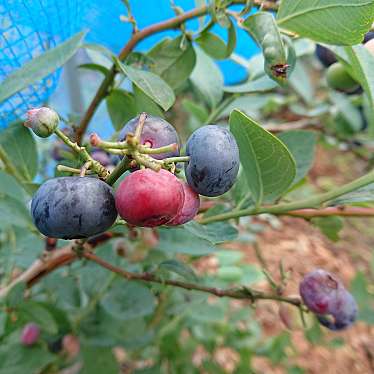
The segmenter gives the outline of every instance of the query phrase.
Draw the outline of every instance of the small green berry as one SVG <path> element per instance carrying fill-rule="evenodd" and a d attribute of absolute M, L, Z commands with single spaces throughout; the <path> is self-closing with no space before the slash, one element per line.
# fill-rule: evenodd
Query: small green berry
<path fill-rule="evenodd" d="M 336 90 L 343 92 L 352 92 L 356 90 L 359 86 L 359 85 L 350 75 L 342 64 L 337 62 L 330 66 L 327 70 L 326 75 L 327 82 L 330 87 Z"/>
<path fill-rule="evenodd" d="M 53 110 L 49 108 L 45 107 L 38 108 L 32 109 L 27 112 L 27 121 L 25 122 L 25 126 L 30 128 L 38 136 L 44 138 L 48 137 L 53 134 L 56 129 L 58 125 L 60 120 L 58 114 Z"/>

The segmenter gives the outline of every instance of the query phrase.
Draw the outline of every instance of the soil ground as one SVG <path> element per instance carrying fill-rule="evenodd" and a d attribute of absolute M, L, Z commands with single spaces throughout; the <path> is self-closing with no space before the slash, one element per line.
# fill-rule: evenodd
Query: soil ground
<path fill-rule="evenodd" d="M 282 261 L 286 269 L 293 271 L 286 289 L 286 294 L 293 294 L 297 293 L 298 284 L 304 274 L 314 268 L 320 267 L 337 274 L 348 286 L 358 270 L 368 273 L 374 245 L 374 218 L 356 218 L 346 219 L 340 242 L 334 243 L 322 235 L 320 231 L 304 220 L 297 218 L 285 217 L 281 219 L 282 226 L 277 229 L 269 227 L 258 238 L 258 245 L 271 274 L 277 274 L 280 261 Z M 290 354 L 290 362 L 304 369 L 306 373 L 317 374 L 359 374 L 374 373 L 374 327 L 358 321 L 352 328 L 340 333 L 330 332 L 326 333 L 326 340 L 337 338 L 344 338 L 345 344 L 337 348 L 327 346 L 313 345 L 307 341 L 301 331 L 292 332 L 292 341 L 296 351 L 294 355 Z M 350 180 L 364 172 L 365 163 L 355 160 L 351 160 L 352 155 L 332 154 L 320 148 L 316 157 L 316 161 L 311 173 L 310 178 L 314 184 L 320 187 L 333 181 L 340 184 Z M 285 329 L 278 316 L 278 306 L 273 302 L 260 302 L 256 310 L 258 318 L 262 325 L 267 336 L 277 335 Z M 254 366 L 259 373 L 285 373 L 284 369 L 272 366 L 268 360 L 260 357 L 254 360 Z M 243 245 L 239 248 L 245 253 L 246 261 L 253 263 L 257 261 L 254 248 Z M 354 171 L 351 165 L 355 165 Z"/>

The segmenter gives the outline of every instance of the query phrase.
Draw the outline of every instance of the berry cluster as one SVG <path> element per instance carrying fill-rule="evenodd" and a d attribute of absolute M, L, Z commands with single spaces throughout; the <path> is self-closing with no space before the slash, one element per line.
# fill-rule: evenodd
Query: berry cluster
<path fill-rule="evenodd" d="M 143 114 L 129 121 L 121 130 L 118 142 L 104 142 L 95 134 L 90 135 L 91 145 L 100 148 L 89 155 L 84 148 L 73 143 L 77 152 L 83 151 L 86 163 L 81 176 L 58 177 L 47 181 L 38 190 L 34 196 L 31 205 L 31 213 L 36 226 L 45 236 L 67 239 L 85 238 L 103 232 L 111 227 L 119 214 L 128 224 L 145 227 L 153 227 L 166 224 L 171 226 L 183 224 L 193 219 L 198 212 L 200 201 L 199 195 L 212 197 L 222 195 L 233 186 L 239 169 L 239 151 L 233 135 L 225 128 L 214 125 L 203 126 L 194 132 L 188 140 L 186 146 L 186 156 L 180 157 L 180 142 L 177 132 L 171 124 L 160 118 Z M 124 178 L 115 192 L 111 186 L 106 183 L 109 172 L 106 168 L 110 160 L 108 152 L 129 159 L 131 173 Z M 38 123 L 44 129 L 50 129 L 50 133 L 56 132 L 56 114 L 46 107 L 29 113 L 32 118 L 27 122 L 36 134 L 40 133 Z M 186 162 L 185 167 L 186 182 L 176 176 L 175 172 L 180 172 L 178 165 L 180 161 Z M 84 175 L 87 170 L 98 175 L 102 179 Z M 48 113 L 54 125 L 48 126 Z M 61 134 L 65 146 L 67 136 Z M 40 113 L 42 121 L 38 122 Z"/>
<path fill-rule="evenodd" d="M 309 273 L 305 276 L 300 284 L 300 294 L 305 304 L 311 312 L 315 313 L 320 323 L 331 330 L 341 330 L 351 325 L 356 320 L 357 314 L 357 305 L 355 300 L 351 294 L 347 291 L 341 281 L 331 274 L 321 269 L 317 269 Z"/>

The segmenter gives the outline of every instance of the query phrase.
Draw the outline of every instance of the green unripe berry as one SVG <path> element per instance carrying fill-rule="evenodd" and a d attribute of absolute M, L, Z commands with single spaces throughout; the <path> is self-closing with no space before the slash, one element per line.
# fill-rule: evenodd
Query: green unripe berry
<path fill-rule="evenodd" d="M 351 92 L 357 89 L 359 85 L 350 75 L 342 64 L 337 62 L 330 66 L 327 70 L 326 75 L 327 82 L 330 87 L 336 90 L 344 92 Z"/>
<path fill-rule="evenodd" d="M 58 114 L 53 110 L 49 108 L 45 107 L 40 108 L 32 109 L 27 112 L 27 120 L 24 125 L 28 127 L 38 136 L 44 138 L 48 137 L 53 134 L 56 129 L 58 125 L 60 120 Z"/>

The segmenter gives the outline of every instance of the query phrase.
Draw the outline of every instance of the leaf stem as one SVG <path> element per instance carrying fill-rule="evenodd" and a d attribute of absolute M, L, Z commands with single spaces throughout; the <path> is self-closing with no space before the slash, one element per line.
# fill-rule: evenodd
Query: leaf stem
<path fill-rule="evenodd" d="M 105 180 L 107 184 L 112 185 L 116 182 L 119 177 L 125 172 L 130 169 L 130 162 L 131 162 L 129 158 L 125 156 L 117 165 L 111 173 L 107 176 L 106 180 Z"/>
<path fill-rule="evenodd" d="M 219 117 L 222 112 L 237 98 L 237 95 L 236 94 L 232 94 L 224 99 L 219 105 L 219 106 L 212 110 L 212 111 L 208 117 L 205 122 L 205 124 L 211 124 L 215 122 Z"/>

